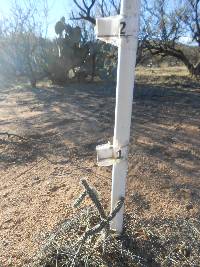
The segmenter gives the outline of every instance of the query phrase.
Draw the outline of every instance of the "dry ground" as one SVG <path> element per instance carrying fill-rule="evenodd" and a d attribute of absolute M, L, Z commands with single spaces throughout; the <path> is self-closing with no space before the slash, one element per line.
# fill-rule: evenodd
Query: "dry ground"
<path fill-rule="evenodd" d="M 100 191 L 104 205 L 109 209 L 110 202 L 111 168 L 99 168 L 96 164 L 95 146 L 111 139 L 113 132 L 114 109 L 115 99 L 115 85 L 111 83 L 81 84 L 73 84 L 63 87 L 57 87 L 44 83 L 33 89 L 24 83 L 6 85 L 2 83 L 0 91 L 0 133 L 8 132 L 13 135 L 0 134 L 0 164 L 1 168 L 0 197 L 0 267 L 17 266 L 27 266 L 38 248 L 38 242 L 43 235 L 53 229 L 57 223 L 71 216 L 74 211 L 70 206 L 81 190 L 79 183 L 80 177 L 85 177 Z M 134 219 L 139 223 L 143 221 L 146 225 L 156 222 L 174 221 L 184 219 L 199 220 L 200 216 L 199 204 L 200 200 L 200 85 L 186 76 L 186 72 L 180 68 L 165 69 L 138 69 L 137 80 L 133 109 L 130 152 L 129 161 L 129 170 L 127 186 L 126 213 L 134 215 Z M 158 234 L 168 230 L 161 227 Z M 196 229 L 198 233 L 200 239 L 200 229 Z"/>

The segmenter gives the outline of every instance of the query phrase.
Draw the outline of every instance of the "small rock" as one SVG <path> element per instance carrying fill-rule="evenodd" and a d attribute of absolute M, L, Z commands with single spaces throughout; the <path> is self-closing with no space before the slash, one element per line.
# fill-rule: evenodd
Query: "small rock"
<path fill-rule="evenodd" d="M 192 209 L 193 209 L 193 205 L 192 204 L 188 204 L 186 207 L 186 208 L 188 211 Z"/>

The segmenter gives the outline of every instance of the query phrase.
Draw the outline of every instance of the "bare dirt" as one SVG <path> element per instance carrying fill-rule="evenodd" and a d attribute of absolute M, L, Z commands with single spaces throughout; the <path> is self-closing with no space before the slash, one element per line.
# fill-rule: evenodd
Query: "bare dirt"
<path fill-rule="evenodd" d="M 80 178 L 84 177 L 101 192 L 102 201 L 108 210 L 110 205 L 111 173 L 111 168 L 101 168 L 96 165 L 95 145 L 112 140 L 114 119 L 115 87 L 114 83 L 73 84 L 60 87 L 42 83 L 35 89 L 22 82 L 17 84 L 1 85 L 0 94 L 0 164 L 1 168 L 0 197 L 0 266 L 28 266 L 38 248 L 40 239 L 45 234 L 50 231 L 61 221 L 72 216 L 74 211 L 71 205 L 82 189 L 79 184 Z M 194 82 L 179 70 L 175 69 L 139 70 L 133 106 L 132 124 L 127 185 L 126 214 L 133 214 L 138 222 L 144 221 L 149 222 L 183 219 L 199 220 L 200 216 L 199 204 L 200 200 L 200 88 L 199 82 Z"/>

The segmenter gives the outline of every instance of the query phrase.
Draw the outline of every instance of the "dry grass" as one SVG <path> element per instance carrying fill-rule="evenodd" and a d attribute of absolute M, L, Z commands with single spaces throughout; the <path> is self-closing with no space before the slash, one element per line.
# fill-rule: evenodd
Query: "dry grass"
<path fill-rule="evenodd" d="M 142 76 L 140 75 L 148 76 L 150 80 L 152 76 L 166 77 L 174 75 L 176 75 L 177 79 L 179 77 L 183 77 L 187 79 L 188 79 L 189 72 L 185 66 L 177 66 L 173 67 L 161 67 L 163 68 L 157 67 L 148 67 L 150 68 L 138 67 L 136 69 L 136 75 L 138 76 Z M 154 75 L 149 75 L 152 73 Z"/>
<path fill-rule="evenodd" d="M 0 135 L 1 166 L 0 203 L 0 267 L 27 266 L 32 263 L 33 256 L 38 250 L 42 236 L 60 229 L 63 220 L 67 221 L 69 233 L 73 233 L 73 224 L 70 224 L 72 218 L 81 225 L 84 215 L 76 216 L 77 211 L 71 208 L 71 203 L 80 193 L 79 181 L 81 177 L 87 176 L 89 181 L 100 192 L 105 209 L 109 212 L 111 181 L 111 168 L 99 168 L 96 164 L 95 145 L 109 141 L 113 134 L 113 130 L 115 95 L 115 85 L 111 83 L 75 84 L 64 87 L 55 87 L 46 83 L 35 89 L 31 88 L 25 84 L 2 86 L 0 93 L 0 110 L 1 114 L 0 131 L 17 134 L 14 136 Z M 137 75 L 135 97 L 133 105 L 133 110 L 129 162 L 129 170 L 127 182 L 126 213 L 124 239 L 115 241 L 124 249 L 126 245 L 133 255 L 137 255 L 143 259 L 142 266 L 183 266 L 200 266 L 199 252 L 200 180 L 200 87 L 198 82 L 193 80 L 182 72 L 173 68 L 167 69 L 143 70 Z M 121 251 L 117 251 L 116 259 L 121 257 Z M 91 202 L 86 200 L 85 205 L 90 206 Z M 123 256 L 125 264 L 127 258 Z"/>
<path fill-rule="evenodd" d="M 106 228 L 106 224 L 101 230 L 96 232 L 84 239 L 87 233 L 93 229 L 97 229 L 103 221 L 94 204 L 93 206 L 87 206 L 76 211 L 76 216 L 59 224 L 40 244 L 41 249 L 32 260 L 31 267 L 48 267 L 89 266 L 93 267 L 102 266 L 106 267 L 113 266 L 133 267 L 131 266 L 156 267 L 163 266 L 167 267 L 176 266 L 199 266 L 200 261 L 199 257 L 200 249 L 200 222 L 196 219 L 185 219 L 169 220 L 171 219 L 138 222 L 133 214 L 126 215 L 124 221 L 124 230 L 122 234 L 117 236 L 113 232 Z"/>
<path fill-rule="evenodd" d="M 165 85 L 172 86 L 186 86 L 186 85 L 190 86 L 197 83 L 191 77 L 186 67 L 182 66 L 178 66 L 180 67 L 166 67 L 158 68 L 154 67 L 150 68 L 137 67 L 136 70 L 136 78 L 139 83 L 148 84 L 161 85 L 161 86 Z"/>

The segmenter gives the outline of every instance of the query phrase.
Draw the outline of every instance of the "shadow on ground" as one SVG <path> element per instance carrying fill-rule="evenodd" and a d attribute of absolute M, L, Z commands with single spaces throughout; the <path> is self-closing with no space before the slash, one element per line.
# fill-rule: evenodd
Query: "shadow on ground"
<path fill-rule="evenodd" d="M 0 95 L 0 110 L 1 114 L 0 127 L 0 163 L 2 174 L 9 173 L 10 178 L 11 170 L 14 178 L 17 171 L 27 167 L 14 179 L 12 192 L 14 192 L 15 182 L 24 186 L 23 175 L 29 171 L 30 185 L 36 172 L 41 181 L 39 187 L 29 186 L 36 191 L 30 193 L 29 199 L 38 191 L 43 195 L 43 183 L 45 189 L 49 187 L 49 180 L 52 184 L 54 180 L 43 179 L 43 169 L 48 168 L 51 176 L 55 180 L 57 191 L 52 193 L 55 197 L 59 196 L 64 173 L 68 180 L 69 164 L 73 165 L 75 176 L 86 175 L 92 183 L 96 185 L 98 190 L 103 192 L 103 204 L 108 206 L 108 202 L 110 191 L 110 168 L 101 169 L 96 166 L 96 156 L 95 149 L 96 145 L 112 140 L 114 119 L 115 93 L 115 85 L 111 83 L 97 83 L 95 84 L 74 84 L 63 87 L 55 87 L 51 85 L 44 84 L 34 89 L 24 84 L 9 88 L 1 88 Z M 191 220 L 199 217 L 200 191 L 199 181 L 200 173 L 200 91 L 198 83 L 187 83 L 178 82 L 172 85 L 148 84 L 137 83 L 133 105 L 131 137 L 129 159 L 129 170 L 127 186 L 126 213 L 136 216 L 130 220 L 140 222 L 148 228 L 148 223 L 153 227 L 160 229 L 158 234 L 161 239 L 165 229 L 161 229 L 165 220 L 178 224 L 179 220 Z M 5 214 L 10 211 L 9 205 L 10 201 L 6 192 L 3 196 Z M 29 165 L 32 167 L 34 163 L 38 167 L 37 171 L 30 172 Z M 3 181 L 1 191 L 10 184 Z M 46 160 L 40 166 L 38 162 L 42 159 Z M 148 247 L 148 240 L 144 241 L 144 247 Z M 39 195 L 38 199 L 42 201 L 43 196 Z M 18 213 L 21 219 L 21 209 Z M 72 188 L 78 186 L 70 184 Z M 77 172 L 81 168 L 81 174 Z M 51 198 L 47 196 L 49 202 Z M 158 227 L 156 221 L 160 223 Z M 10 250 L 8 246 L 8 254 Z"/>

